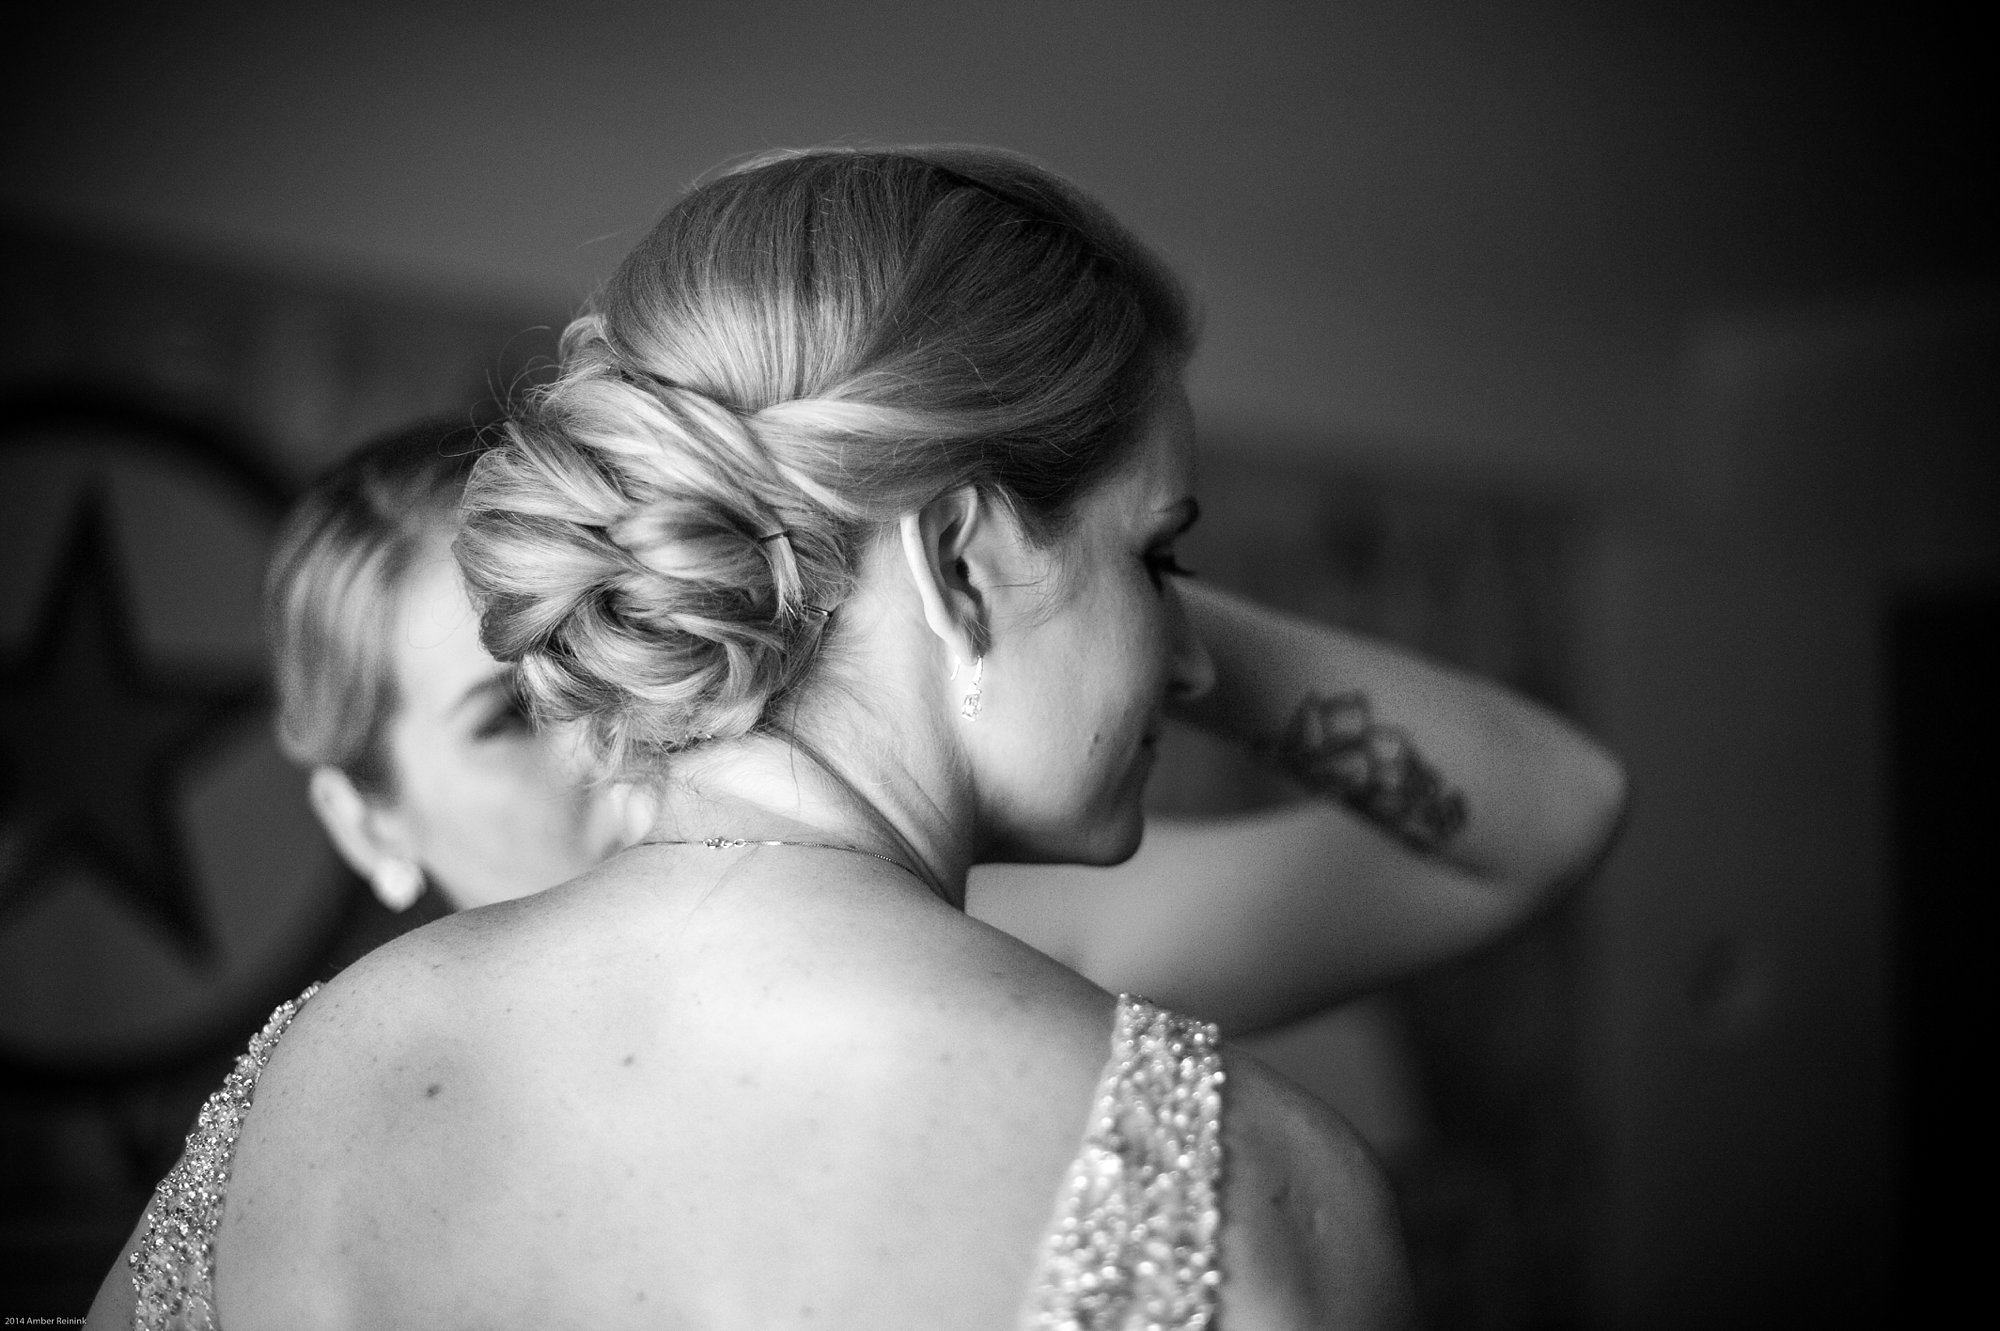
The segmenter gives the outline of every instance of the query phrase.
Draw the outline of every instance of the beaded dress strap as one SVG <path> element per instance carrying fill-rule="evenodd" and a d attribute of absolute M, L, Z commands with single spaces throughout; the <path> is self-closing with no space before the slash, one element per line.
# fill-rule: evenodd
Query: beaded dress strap
<path fill-rule="evenodd" d="M 1216 1259 L 1220 1220 L 1222 1071 L 1217 1027 L 1166 1011 L 1142 999 L 1120 995 L 1111 1058 L 1100 1080 L 1084 1145 L 1065 1178 L 1022 1325 L 1030 1331 L 1108 1331 L 1142 1327 L 1162 1331 L 1197 1331 L 1210 1325 L 1221 1275 Z"/>
<path fill-rule="evenodd" d="M 234 1149 L 251 1104 L 258 1079 L 295 1014 L 321 989 L 317 982 L 296 999 L 280 1005 L 254 1037 L 221 1088 L 206 1100 L 180 1160 L 157 1188 L 145 1216 L 145 1231 L 129 1257 L 137 1301 L 134 1331 L 220 1331 L 213 1303 L 213 1242 L 222 1214 Z"/>

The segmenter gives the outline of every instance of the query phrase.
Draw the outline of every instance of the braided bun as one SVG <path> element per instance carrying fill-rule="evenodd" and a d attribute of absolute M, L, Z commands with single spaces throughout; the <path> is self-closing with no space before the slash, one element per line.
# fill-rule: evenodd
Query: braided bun
<path fill-rule="evenodd" d="M 1163 373 L 1184 356 L 1191 336 L 1182 300 L 1167 271 L 1091 201 L 1045 172 L 1011 156 L 977 150 L 801 153 L 759 163 L 700 187 L 666 215 L 563 338 L 561 374 L 522 404 L 468 486 L 457 554 L 482 613 L 482 640 L 497 659 L 519 662 L 523 692 L 545 716 L 585 720 L 607 758 L 637 767 L 695 743 L 745 734 L 768 722 L 773 704 L 809 682 L 871 532 L 956 485 L 977 485 L 1014 507 L 1036 532 L 1052 533 L 1084 490 L 1117 464 Z"/>

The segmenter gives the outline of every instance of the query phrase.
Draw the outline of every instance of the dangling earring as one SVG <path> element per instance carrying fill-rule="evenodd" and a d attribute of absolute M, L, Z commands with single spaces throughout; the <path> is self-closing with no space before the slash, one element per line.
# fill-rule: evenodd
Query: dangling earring
<path fill-rule="evenodd" d="M 424 884 L 421 870 L 413 861 L 397 858 L 378 861 L 371 870 L 369 876 L 371 884 L 379 900 L 397 913 L 408 909 L 422 893 Z"/>
<path fill-rule="evenodd" d="M 962 702 L 960 711 L 961 717 L 969 721 L 975 719 L 981 710 L 982 702 L 983 653 L 974 657 L 970 687 Z M 957 679 L 961 663 L 955 658 L 950 678 Z"/>

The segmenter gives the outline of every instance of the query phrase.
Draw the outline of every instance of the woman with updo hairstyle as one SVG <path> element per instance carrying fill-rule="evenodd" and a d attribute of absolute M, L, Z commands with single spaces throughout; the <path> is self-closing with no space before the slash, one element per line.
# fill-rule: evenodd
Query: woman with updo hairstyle
<path fill-rule="evenodd" d="M 551 716 L 584 718 L 608 756 L 652 770 L 664 754 L 776 724 L 785 700 L 838 651 L 832 613 L 852 594 L 862 556 L 886 525 L 955 489 L 998 505 L 1039 546 L 1063 533 L 1078 500 L 1132 451 L 1193 346 L 1186 302 L 1169 272 L 1090 200 L 1024 163 L 992 154 L 937 151 L 918 159 L 828 153 L 787 159 L 725 177 L 682 203 L 629 258 L 592 312 L 566 330 L 561 378 L 515 424 L 513 445 L 488 461 L 459 549 L 497 657 L 520 661 L 525 691 Z M 984 655 L 969 638 L 961 662 Z"/>
<path fill-rule="evenodd" d="M 1377 956 L 1331 966 L 1355 987 L 1490 929 L 1602 850 L 1622 798 L 1617 764 L 1567 726 L 1490 687 L 1186 582 L 1174 545 L 1194 520 L 1192 419 L 1179 380 L 1193 341 L 1185 300 L 1164 265 L 1077 189 L 1015 156 L 977 149 L 834 150 L 769 157 L 701 185 L 667 213 L 565 335 L 559 375 L 520 406 L 467 485 L 456 552 L 489 649 L 544 724 L 578 727 L 603 770 L 648 786 L 655 821 L 639 843 L 559 888 L 441 920 L 391 943 L 275 1014 L 199 1126 L 93 1311 L 93 1324 L 258 1327 L 1383 1327 L 1408 1320 L 1409 1291 L 1387 1189 L 1342 1119 L 1220 1039 L 1213 1024 L 1139 997 L 1141 980 L 1200 955 L 1170 920 L 1242 872 L 1251 902 L 1209 955 L 1339 917 L 1361 920 Z M 1147 840 L 1140 795 L 1168 719 L 1248 743 L 1319 796 L 1301 808 Z M 1092 895 L 1087 868 L 998 871 L 1043 874 L 1002 931 L 965 911 L 974 864 L 1109 866 L 1154 856 L 1158 875 L 1127 875 L 1068 918 L 1124 927 L 1048 928 L 1050 894 Z M 1295 889 L 1331 862 L 1362 884 L 1330 911 Z M 1311 990 L 1302 945 L 1275 965 L 1278 1009 Z"/>

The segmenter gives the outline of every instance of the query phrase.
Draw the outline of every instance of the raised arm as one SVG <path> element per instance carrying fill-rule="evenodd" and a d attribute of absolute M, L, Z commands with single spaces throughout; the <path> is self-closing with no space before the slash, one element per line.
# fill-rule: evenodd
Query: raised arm
<path fill-rule="evenodd" d="M 1138 855 L 1113 869 L 990 866 L 975 873 L 967 905 L 973 914 L 1022 937 L 1110 990 L 1140 993 L 1243 1033 L 1293 1019 L 1470 952 L 1503 935 L 1584 874 L 1606 849 L 1622 814 L 1625 778 L 1614 757 L 1566 721 L 1504 688 L 1344 631 L 1290 617 L 1198 583 L 1181 586 L 1188 612 L 1216 663 L 1216 685 L 1175 719 L 1247 748 L 1292 778 L 1312 798 L 1258 814 L 1205 821 L 1154 820 Z"/>

